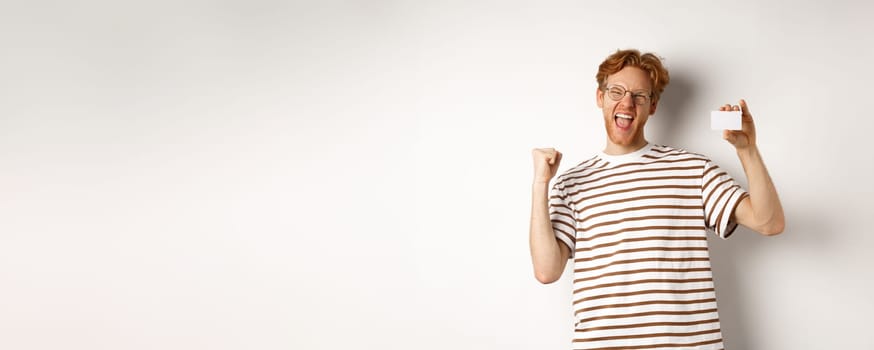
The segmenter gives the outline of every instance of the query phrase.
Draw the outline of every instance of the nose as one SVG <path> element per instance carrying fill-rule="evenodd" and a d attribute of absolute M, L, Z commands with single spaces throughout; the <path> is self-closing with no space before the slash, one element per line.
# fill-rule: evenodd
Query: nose
<path fill-rule="evenodd" d="M 635 107 L 635 102 L 634 104 L 633 96 L 631 91 L 626 91 L 622 98 L 619 101 L 622 105 L 631 107 Z"/>

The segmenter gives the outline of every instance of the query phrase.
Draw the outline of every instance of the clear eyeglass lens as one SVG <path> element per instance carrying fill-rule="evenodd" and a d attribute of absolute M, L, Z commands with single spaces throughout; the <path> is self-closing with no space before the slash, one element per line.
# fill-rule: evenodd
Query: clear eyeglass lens
<path fill-rule="evenodd" d="M 646 104 L 647 100 L 647 96 L 645 95 L 640 94 L 636 94 L 632 96 L 634 101 L 636 105 L 642 105 Z"/>
<path fill-rule="evenodd" d="M 608 94 L 610 98 L 617 101 L 622 99 L 625 95 L 627 91 L 623 87 L 615 86 L 608 89 Z M 645 105 L 648 101 L 648 96 L 644 94 L 636 93 L 632 93 L 632 98 L 635 104 L 640 105 Z"/>
<path fill-rule="evenodd" d="M 623 98 L 626 92 L 627 91 L 619 87 L 611 87 L 608 92 L 611 99 L 615 100 L 619 100 Z"/>

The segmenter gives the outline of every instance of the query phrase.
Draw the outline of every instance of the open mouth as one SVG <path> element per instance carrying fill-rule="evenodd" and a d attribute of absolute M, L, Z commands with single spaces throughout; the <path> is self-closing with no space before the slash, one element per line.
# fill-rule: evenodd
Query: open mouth
<path fill-rule="evenodd" d="M 614 116 L 614 121 L 617 127 L 623 130 L 628 130 L 633 122 L 634 118 L 631 114 L 623 113 L 616 113 Z"/>

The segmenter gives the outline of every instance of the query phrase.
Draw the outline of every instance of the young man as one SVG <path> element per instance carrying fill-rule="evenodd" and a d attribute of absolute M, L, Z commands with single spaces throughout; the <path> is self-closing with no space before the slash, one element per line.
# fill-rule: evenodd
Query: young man
<path fill-rule="evenodd" d="M 644 136 L 644 128 L 649 116 L 655 113 L 660 95 L 669 81 L 669 75 L 657 56 L 635 50 L 621 50 L 611 55 L 600 65 L 597 75 L 596 103 L 602 110 L 607 136 L 605 150 L 558 176 L 550 191 L 549 184 L 559 166 L 563 154 L 551 148 L 533 150 L 535 172 L 530 230 L 530 248 L 536 278 L 543 283 L 551 283 L 559 279 L 569 259 L 573 259 L 573 307 L 576 321 L 573 345 L 575 349 L 665 349 L 670 348 L 723 349 L 706 239 L 707 231 L 726 239 L 739 224 L 766 235 L 778 234 L 784 229 L 784 214 L 776 191 L 757 148 L 753 119 L 744 99 L 737 105 L 723 105 L 720 110 L 742 111 L 742 131 L 723 131 L 723 138 L 735 147 L 749 183 L 749 193 L 705 156 L 666 146 L 650 144 Z"/>

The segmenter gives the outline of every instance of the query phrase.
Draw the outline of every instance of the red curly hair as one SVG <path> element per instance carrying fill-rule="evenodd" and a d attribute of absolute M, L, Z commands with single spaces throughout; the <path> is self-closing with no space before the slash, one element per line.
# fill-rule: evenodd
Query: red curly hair
<path fill-rule="evenodd" d="M 656 103 L 670 80 L 669 74 L 667 70 L 663 65 L 660 58 L 652 53 L 647 53 L 641 54 L 637 49 L 630 49 L 626 50 L 618 50 L 606 58 L 600 65 L 596 77 L 600 89 L 602 90 L 606 88 L 607 77 L 618 72 L 628 66 L 640 68 L 648 73 L 652 84 L 653 90 L 652 102 Z"/>

